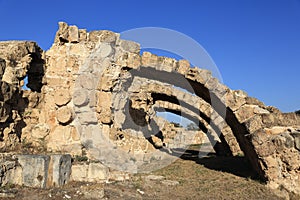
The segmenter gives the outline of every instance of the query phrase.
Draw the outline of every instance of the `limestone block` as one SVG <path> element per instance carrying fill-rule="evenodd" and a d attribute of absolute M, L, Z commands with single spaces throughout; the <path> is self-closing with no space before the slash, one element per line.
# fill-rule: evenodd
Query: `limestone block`
<path fill-rule="evenodd" d="M 68 90 L 66 89 L 59 89 L 59 90 L 55 92 L 54 96 L 55 102 L 56 105 L 61 106 L 65 105 L 70 102 L 71 98 L 71 96 Z"/>
<path fill-rule="evenodd" d="M 99 40 L 99 36 L 100 38 L 101 31 L 95 31 L 97 30 L 93 31 L 92 31 L 88 33 L 88 41 L 95 43 L 97 43 Z"/>
<path fill-rule="evenodd" d="M 88 165 L 84 164 L 73 164 L 71 170 L 72 168 L 71 176 L 71 180 L 74 181 L 87 181 L 87 175 L 88 169 Z"/>
<path fill-rule="evenodd" d="M 257 151 L 258 156 L 265 157 L 269 156 L 274 154 L 276 150 L 276 148 L 273 144 L 272 142 L 268 141 L 266 142 L 261 145 L 255 147 L 256 153 Z"/>
<path fill-rule="evenodd" d="M 66 143 L 71 137 L 71 135 L 72 127 L 68 126 L 58 126 L 54 128 L 54 129 L 50 134 L 50 136 L 49 141 L 53 143 L 53 145 L 58 145 Z"/>
<path fill-rule="evenodd" d="M 185 79 L 186 78 L 190 80 L 197 81 L 197 82 L 199 81 L 201 76 L 200 75 L 201 70 L 199 68 L 195 67 L 196 68 L 189 68 L 185 75 Z"/>
<path fill-rule="evenodd" d="M 247 97 L 245 93 L 242 91 L 236 90 L 238 91 L 228 91 L 230 92 L 226 93 L 225 98 L 226 106 L 230 108 L 232 111 L 236 111 L 237 110 L 243 105 L 246 103 L 246 99 L 245 98 Z"/>
<path fill-rule="evenodd" d="M 102 109 L 98 116 L 99 119 L 102 123 L 107 124 L 111 123 L 111 118 L 112 112 L 111 114 L 111 109 L 103 108 L 105 109 Z"/>
<path fill-rule="evenodd" d="M 109 175 L 107 167 L 100 163 L 90 163 L 88 168 L 87 179 L 88 181 L 95 182 L 102 182 L 108 179 L 108 175 Z"/>
<path fill-rule="evenodd" d="M 157 66 L 155 67 L 159 70 L 169 72 L 175 71 L 177 67 L 177 63 L 175 59 L 164 57 L 159 57 Z"/>
<path fill-rule="evenodd" d="M 259 114 L 270 114 L 270 112 L 269 111 L 258 106 L 255 106 L 254 109 L 254 113 Z"/>
<path fill-rule="evenodd" d="M 265 127 L 271 127 L 275 125 L 276 117 L 276 115 L 272 113 L 268 114 L 262 114 L 261 117 L 262 117 L 262 121 Z"/>
<path fill-rule="evenodd" d="M 81 112 L 76 114 L 79 120 L 80 124 L 84 125 L 84 124 L 88 125 L 89 124 L 96 124 L 98 123 L 96 113 L 91 111 L 89 112 Z"/>
<path fill-rule="evenodd" d="M 243 106 L 238 109 L 238 110 L 234 112 L 239 122 L 242 123 L 250 119 L 251 118 L 257 114 L 254 111 L 257 106 L 249 105 L 243 105 Z"/>
<path fill-rule="evenodd" d="M 211 89 L 213 90 L 209 92 L 213 92 L 225 106 L 226 104 L 226 94 L 230 92 L 230 90 L 227 86 L 223 84 L 218 81 L 214 89 Z"/>
<path fill-rule="evenodd" d="M 79 41 L 79 31 L 77 26 L 71 25 L 73 26 L 69 26 L 68 29 L 68 38 L 69 42 L 74 43 L 78 43 Z"/>
<path fill-rule="evenodd" d="M 177 72 L 183 75 L 185 75 L 188 71 L 190 67 L 190 65 L 189 61 L 185 60 L 179 60 L 177 64 Z"/>
<path fill-rule="evenodd" d="M 68 144 L 64 144 L 57 146 L 58 152 L 66 152 L 73 156 L 77 155 L 81 155 L 82 153 L 82 145 L 80 141 L 75 142 L 69 143 L 68 141 Z"/>
<path fill-rule="evenodd" d="M 256 115 L 250 119 L 249 120 L 245 122 L 245 126 L 246 126 L 249 133 L 252 133 L 262 128 L 263 126 L 262 120 L 261 117 L 262 116 Z"/>
<path fill-rule="evenodd" d="M 257 105 L 262 108 L 266 107 L 265 106 L 264 103 L 253 97 L 246 97 L 246 103 L 248 104 Z"/>
<path fill-rule="evenodd" d="M 78 128 L 72 127 L 71 130 L 71 137 L 72 141 L 79 141 L 80 139 L 80 135 L 77 129 Z"/>
<path fill-rule="evenodd" d="M 94 78 L 92 74 L 90 74 L 84 73 L 86 74 L 82 74 L 77 78 L 76 82 L 77 80 L 80 86 L 81 85 L 82 88 L 84 89 L 91 90 L 96 88 L 95 83 L 95 82 Z"/>
<path fill-rule="evenodd" d="M 151 52 L 143 52 L 142 57 L 142 66 L 147 67 L 151 67 L 155 68 L 155 67 L 157 64 L 158 60 L 158 56 L 150 53 Z"/>
<path fill-rule="evenodd" d="M 50 129 L 48 125 L 46 124 L 38 124 L 34 126 L 32 130 L 31 136 L 36 139 L 42 139 L 46 137 L 48 134 L 49 136 L 50 130 Z"/>
<path fill-rule="evenodd" d="M 99 38 L 100 42 L 107 43 L 115 43 L 118 38 L 119 38 L 119 34 L 117 34 L 111 31 L 105 30 L 103 30 L 103 32 L 102 30 Z"/>
<path fill-rule="evenodd" d="M 18 82 L 17 76 L 15 76 L 14 71 L 15 70 L 11 67 L 6 67 L 5 71 L 2 77 L 2 81 L 10 84 L 17 84 Z"/>
<path fill-rule="evenodd" d="M 74 105 L 80 107 L 88 104 L 89 100 L 88 102 L 88 95 L 86 91 L 84 90 L 75 90 L 75 91 L 73 95 L 73 101 Z"/>
<path fill-rule="evenodd" d="M 47 85 L 51 86 L 52 87 L 57 87 L 66 86 L 68 85 L 68 81 L 66 79 L 59 77 L 49 77 L 45 76 L 44 78 Z"/>
<path fill-rule="evenodd" d="M 89 56 L 89 51 L 88 47 L 83 44 L 79 43 L 80 44 L 75 44 L 70 46 L 67 53 L 68 55 L 66 66 L 69 67 L 74 70 L 75 74 L 76 72 L 75 70 L 79 68 L 78 63 L 88 56 Z"/>
<path fill-rule="evenodd" d="M 203 84 L 205 84 L 208 80 L 212 78 L 212 72 L 206 69 L 199 69 L 199 73 L 197 77 L 197 82 Z"/>
<path fill-rule="evenodd" d="M 124 113 L 123 114 L 122 110 L 119 110 L 114 112 L 114 117 L 113 115 L 114 119 L 114 124 L 116 128 L 122 128 L 123 123 L 124 124 L 126 117 Z"/>
<path fill-rule="evenodd" d="M 63 124 L 67 124 L 71 122 L 73 119 L 73 111 L 70 107 L 66 106 L 63 106 L 58 109 L 56 113 L 56 117 L 59 122 Z"/>
<path fill-rule="evenodd" d="M 112 94 L 109 92 L 99 92 L 98 97 L 97 108 L 97 112 L 100 113 L 100 120 L 104 123 L 110 123 L 111 121 L 111 114 L 112 98 Z"/>
<path fill-rule="evenodd" d="M 211 92 L 213 92 L 218 86 L 218 82 L 219 82 L 217 78 L 211 78 L 205 83 L 205 87 Z"/>
<path fill-rule="evenodd" d="M 69 182 L 71 171 L 71 156 L 69 155 L 51 155 L 52 167 L 51 165 L 49 171 L 52 172 L 52 182 L 48 182 L 48 186 L 60 186 L 64 185 Z M 48 175 L 51 176 L 51 173 Z"/>
<path fill-rule="evenodd" d="M 83 42 L 87 40 L 87 33 L 86 29 L 79 29 L 79 42 Z"/>
<path fill-rule="evenodd" d="M 62 41 L 68 41 L 68 37 L 69 33 L 68 28 L 69 28 L 67 23 L 63 22 L 59 22 L 59 28 L 56 34 L 55 41 L 55 43 L 58 43 Z"/>
<path fill-rule="evenodd" d="M 71 169 L 71 155 L 50 155 L 52 156 L 46 155 L 17 155 L 18 162 L 21 167 L 21 171 L 17 173 L 21 174 L 21 180 L 16 183 L 22 185 L 30 187 L 45 188 L 51 186 L 61 186 L 67 183 L 69 180 Z"/>
<path fill-rule="evenodd" d="M 99 53 L 102 58 L 104 58 L 108 57 L 112 54 L 113 50 L 113 49 L 110 44 L 104 43 L 102 44 L 101 44 L 99 48 L 100 48 L 100 52 Z"/>
<path fill-rule="evenodd" d="M 18 161 L 22 168 L 23 169 L 22 174 L 22 182 L 24 186 L 41 188 L 45 188 L 47 183 L 48 175 L 48 171 L 49 167 L 50 157 L 46 155 L 17 155 Z"/>
<path fill-rule="evenodd" d="M 132 41 L 124 40 L 120 40 L 120 45 L 123 50 L 131 53 L 139 54 L 140 52 L 140 44 L 137 43 Z"/>
<path fill-rule="evenodd" d="M 137 54 L 129 53 L 128 56 L 126 64 L 127 67 L 134 69 L 139 69 L 139 68 L 141 65 L 141 56 Z"/>

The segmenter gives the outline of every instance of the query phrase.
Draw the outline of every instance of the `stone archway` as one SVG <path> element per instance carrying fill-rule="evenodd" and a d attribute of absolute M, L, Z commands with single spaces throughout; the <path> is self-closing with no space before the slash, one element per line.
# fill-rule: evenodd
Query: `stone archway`
<path fill-rule="evenodd" d="M 57 152 L 66 152 L 76 155 L 82 155 L 84 148 L 90 157 L 103 153 L 102 162 L 114 156 L 118 159 L 126 156 L 128 154 L 112 155 L 111 151 L 116 145 L 109 140 L 111 134 L 117 134 L 122 133 L 126 117 L 130 119 L 130 113 L 125 113 L 126 109 L 132 108 L 136 109 L 135 115 L 139 116 L 140 121 L 132 123 L 127 129 L 134 130 L 127 135 L 131 142 L 130 150 L 138 149 L 142 146 L 148 146 L 143 149 L 150 148 L 146 140 L 142 140 L 138 133 L 147 134 L 149 117 L 155 115 L 155 111 L 150 107 L 156 104 L 175 112 L 187 110 L 195 115 L 197 119 L 213 129 L 218 131 L 224 135 L 224 140 L 234 153 L 232 145 L 237 144 L 244 153 L 246 158 L 250 160 L 253 169 L 273 188 L 283 187 L 290 191 L 300 193 L 300 153 L 300 117 L 294 113 L 282 113 L 274 107 L 266 106 L 258 100 L 248 96 L 245 92 L 232 90 L 222 84 L 206 70 L 195 67 L 190 67 L 189 61 L 162 57 L 146 52 L 140 55 L 140 47 L 137 43 L 120 39 L 120 35 L 110 31 L 87 31 L 61 22 L 53 45 L 44 55 L 45 74 L 43 78 L 43 86 L 41 90 L 41 101 L 36 105 L 39 109 L 37 113 L 22 114 L 21 118 L 36 118 L 36 127 L 46 134 L 44 139 L 48 151 Z M 183 94 L 164 85 L 149 86 L 154 82 L 158 82 L 178 87 L 184 89 Z M 152 159 L 143 156 L 136 161 L 144 162 Z M 124 168 L 130 168 L 135 161 L 131 160 Z M 89 146 L 96 146 L 99 150 L 96 154 Z M 138 83 L 135 77 L 140 77 L 146 81 Z M 234 143 L 230 143 L 228 139 L 233 139 Z M 141 87 L 145 82 L 146 89 Z M 161 154 L 160 159 L 166 154 Z M 226 135 L 231 135 L 227 139 Z M 163 106 L 159 104 L 163 102 Z"/>

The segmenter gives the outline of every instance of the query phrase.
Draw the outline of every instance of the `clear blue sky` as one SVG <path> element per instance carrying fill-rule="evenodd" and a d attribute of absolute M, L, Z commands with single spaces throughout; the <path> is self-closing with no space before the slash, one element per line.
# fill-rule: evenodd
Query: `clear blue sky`
<path fill-rule="evenodd" d="M 199 42 L 208 52 L 220 70 L 224 83 L 233 89 L 243 89 L 251 96 L 257 97 L 268 105 L 273 105 L 286 112 L 300 110 L 300 0 L 202 0 L 170 1 L 164 0 L 140 1 L 88 1 L 73 1 L 53 0 L 49 1 L 31 0 L 24 1 L 10 0 L 0 0 L 0 20 L 1 24 L 0 35 L 0 40 L 34 40 L 45 50 L 51 46 L 57 27 L 57 21 L 64 21 L 89 30 L 102 29 L 108 29 L 116 32 L 120 32 L 134 28 L 149 26 L 169 28 L 184 33 Z"/>

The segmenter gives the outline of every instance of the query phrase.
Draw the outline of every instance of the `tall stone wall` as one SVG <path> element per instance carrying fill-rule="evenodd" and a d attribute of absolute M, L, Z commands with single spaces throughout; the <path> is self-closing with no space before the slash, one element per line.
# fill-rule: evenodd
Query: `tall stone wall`
<path fill-rule="evenodd" d="M 185 132 L 178 130 L 156 116 L 157 111 L 168 111 L 188 118 L 195 122 L 208 137 L 212 143 L 219 141 L 224 145 L 223 150 L 232 155 L 238 155 L 243 152 L 262 179 L 274 188 L 282 187 L 290 191 L 299 193 L 300 183 L 300 117 L 294 113 L 282 113 L 274 107 L 266 106 L 261 102 L 242 91 L 231 90 L 213 77 L 209 71 L 195 67 L 190 67 L 189 61 L 161 57 L 145 51 L 141 56 L 139 44 L 121 39 L 119 34 L 107 30 L 86 32 L 86 30 L 60 22 L 54 43 L 48 51 L 44 52 L 33 42 L 0 42 L 0 106 L 0 118 L 1 146 L 2 152 L 9 149 L 20 150 L 30 149 L 30 152 L 68 153 L 74 156 L 85 156 L 91 160 L 96 160 L 114 169 L 137 172 L 149 170 L 162 161 L 172 157 L 172 150 L 191 143 Z M 73 170 L 89 172 L 90 166 L 77 166 Z M 21 89 L 27 76 L 29 90 Z M 80 181 L 83 177 L 74 176 Z M 177 90 L 178 87 L 186 90 Z"/>

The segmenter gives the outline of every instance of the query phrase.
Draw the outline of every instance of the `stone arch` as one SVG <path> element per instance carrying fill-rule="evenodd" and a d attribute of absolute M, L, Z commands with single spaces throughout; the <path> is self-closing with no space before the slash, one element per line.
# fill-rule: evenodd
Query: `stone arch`
<path fill-rule="evenodd" d="M 208 130 L 212 131 L 216 135 L 220 135 L 222 141 L 225 146 L 231 148 L 227 150 L 227 153 L 230 152 L 234 155 L 239 155 L 242 153 L 229 126 L 222 120 L 218 113 L 214 112 L 210 105 L 198 97 L 177 89 L 170 86 L 166 84 L 150 83 L 146 83 L 148 84 L 141 85 L 139 91 L 143 91 L 151 94 L 143 96 L 151 96 L 153 106 L 162 108 L 166 109 L 175 114 L 184 115 L 188 118 L 193 121 L 201 127 L 205 133 L 208 133 Z M 204 110 L 202 111 L 200 110 L 200 106 Z M 210 136 L 211 140 L 214 138 Z M 210 141 L 214 144 L 216 142 Z M 138 99 L 140 98 L 134 97 Z M 223 153 L 217 152 L 221 154 Z M 217 123 L 216 125 L 215 120 Z M 150 100 L 147 101 L 150 102 Z"/>
<path fill-rule="evenodd" d="M 219 116 L 223 116 L 223 124 L 227 124 L 240 147 L 250 161 L 256 172 L 260 175 L 261 179 L 266 181 L 275 188 L 281 185 L 290 190 L 300 193 L 298 180 L 294 178 L 289 179 L 284 177 L 298 177 L 300 158 L 299 130 L 300 118 L 294 113 L 282 113 L 274 107 L 266 106 L 258 100 L 248 96 L 245 92 L 237 90 L 231 90 L 214 78 L 208 70 L 190 66 L 189 62 L 185 60 L 177 60 L 159 56 L 146 52 L 140 55 L 140 47 L 137 43 L 120 39 L 120 35 L 109 31 L 93 31 L 89 33 L 74 26 L 70 27 L 65 23 L 60 23 L 60 27 L 57 33 L 55 41 L 50 50 L 46 52 L 46 64 L 45 85 L 42 90 L 43 96 L 47 101 L 43 106 L 44 121 L 50 128 L 50 136 L 58 131 L 52 130 L 66 130 L 68 141 L 62 140 L 64 145 L 71 147 L 76 144 L 79 153 L 81 149 L 80 142 L 81 134 L 73 131 L 75 122 L 71 120 L 66 123 L 58 123 L 57 105 L 52 101 L 55 91 L 64 91 L 73 97 L 68 99 L 67 103 L 59 106 L 74 109 L 75 117 L 77 114 L 81 124 L 85 129 L 89 125 L 101 130 L 104 135 L 116 130 L 120 132 L 125 119 L 121 113 L 123 108 L 130 106 L 129 101 L 132 97 L 127 92 L 139 91 L 139 84 L 131 84 L 129 80 L 133 78 L 132 74 L 143 77 L 147 80 L 153 80 L 177 86 L 186 90 L 188 94 L 192 93 L 199 98 L 204 100 Z M 149 96 L 140 97 L 141 104 L 145 100 L 143 111 L 149 111 L 147 100 L 156 97 L 151 95 L 155 92 L 149 92 Z M 75 111 L 77 107 L 83 108 L 80 115 Z M 198 107 L 202 114 L 206 112 L 205 107 Z M 84 110 L 89 109 L 94 112 L 93 115 Z M 81 82 L 76 89 L 75 81 Z M 79 70 L 81 66 L 87 67 L 83 71 Z M 106 150 L 106 146 L 102 145 L 100 150 Z M 85 76 L 80 76 L 80 72 L 86 72 Z M 204 120 L 206 116 L 199 114 Z M 89 137 L 90 131 L 84 137 Z M 70 137 L 75 132 L 76 137 Z M 148 113 L 150 117 L 154 113 Z M 98 123 L 99 127 L 94 125 Z M 90 92 L 95 89 L 94 93 Z"/>
<path fill-rule="evenodd" d="M 224 110 L 226 114 L 224 119 L 233 132 L 241 148 L 250 159 L 253 166 L 260 175 L 260 176 L 264 177 L 263 173 L 260 169 L 256 153 L 255 152 L 250 141 L 245 137 L 250 134 L 244 121 L 249 120 L 257 114 L 253 113 L 249 113 L 250 116 L 244 115 L 244 108 L 243 106 L 246 102 L 247 95 L 245 93 L 238 91 L 232 91 L 222 84 L 216 79 L 212 77 L 209 71 L 197 68 L 190 68 L 189 64 L 182 65 L 183 61 L 175 63 L 171 59 L 157 56 L 147 52 L 144 52 L 140 59 L 134 58 L 141 61 L 135 68 L 128 70 L 136 76 L 141 76 L 149 79 L 172 84 L 185 89 L 190 92 L 195 92 L 195 95 L 201 98 L 209 104 L 211 104 L 212 108 L 220 115 L 224 115 Z M 182 77 L 187 80 L 191 88 L 185 88 L 186 82 L 181 81 Z M 258 112 L 268 112 L 258 106 Z M 128 68 L 126 61 L 124 65 L 120 65 L 123 67 Z M 246 119 L 241 119 L 240 113 Z M 182 70 L 184 66 L 186 70 Z M 211 103 L 214 102 L 214 105 Z"/>

